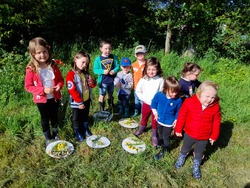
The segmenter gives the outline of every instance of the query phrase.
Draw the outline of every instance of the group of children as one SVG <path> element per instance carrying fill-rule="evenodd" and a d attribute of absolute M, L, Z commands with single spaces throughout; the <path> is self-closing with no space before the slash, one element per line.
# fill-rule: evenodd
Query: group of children
<path fill-rule="evenodd" d="M 98 84 L 99 90 L 99 97 L 98 99 L 101 111 L 105 111 L 105 96 L 108 95 L 108 110 L 113 110 L 113 96 L 114 88 L 117 87 L 119 114 L 124 117 L 130 117 L 129 108 L 130 110 L 129 98 L 134 88 L 134 99 L 135 101 L 133 118 L 141 113 L 141 117 L 139 129 L 133 134 L 136 136 L 142 135 L 145 130 L 150 116 L 151 116 L 152 134 L 152 144 L 157 147 L 161 147 L 161 151 L 154 156 L 157 160 L 161 159 L 170 149 L 170 135 L 174 128 L 174 134 L 178 137 L 183 137 L 183 144 L 181 148 L 180 154 L 175 164 L 175 168 L 178 169 L 184 164 L 186 157 L 194 145 L 194 152 L 193 175 L 196 179 L 201 178 L 200 166 L 204 151 L 208 142 L 212 144 L 216 141 L 219 135 L 221 116 L 220 112 L 219 99 L 217 95 L 218 85 L 210 81 L 199 82 L 198 79 L 201 69 L 197 64 L 189 62 L 184 64 L 181 77 L 179 81 L 173 76 L 169 76 L 164 80 L 162 76 L 162 70 L 159 60 L 155 57 L 146 58 L 146 46 L 140 45 L 135 48 L 135 56 L 137 60 L 132 64 L 130 59 L 126 57 L 122 58 L 120 63 L 115 55 L 111 54 L 111 44 L 105 40 L 100 43 L 101 55 L 95 58 L 94 63 L 94 73 L 98 75 L 97 81 L 89 75 L 90 56 L 82 51 L 78 52 L 74 57 L 72 64 L 72 69 L 66 74 L 66 82 L 70 98 L 70 106 L 72 109 L 72 120 L 74 132 L 79 142 L 83 141 L 85 136 L 87 137 L 92 135 L 88 123 L 89 111 L 92 98 L 92 89 Z M 29 51 L 31 59 L 26 68 L 25 85 L 25 89 L 33 94 L 33 98 L 40 112 L 42 128 L 46 139 L 47 146 L 52 139 L 59 140 L 57 126 L 58 118 L 57 114 L 59 103 L 61 96 L 61 90 L 64 84 L 64 80 L 60 71 L 55 62 L 51 57 L 49 44 L 42 38 L 38 37 L 33 39 L 29 43 Z M 132 74 L 129 72 L 132 66 Z M 52 127 L 52 133 L 50 129 L 50 123 Z"/>

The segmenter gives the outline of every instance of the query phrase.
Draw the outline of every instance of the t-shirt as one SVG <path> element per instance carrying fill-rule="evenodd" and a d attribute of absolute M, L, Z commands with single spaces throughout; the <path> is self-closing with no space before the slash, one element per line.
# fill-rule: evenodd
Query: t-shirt
<path fill-rule="evenodd" d="M 132 70 L 134 85 L 134 90 L 135 90 L 138 83 L 140 79 L 141 79 L 143 75 L 143 71 L 145 66 L 145 63 L 140 66 L 138 61 L 135 61 L 132 65 Z"/>
<path fill-rule="evenodd" d="M 40 69 L 39 67 L 38 71 L 42 81 L 43 85 L 43 87 L 52 88 L 54 87 L 54 81 L 53 81 L 55 77 L 54 73 L 51 67 L 46 67 L 48 68 Z M 47 99 L 52 99 L 54 97 L 53 93 L 49 94 L 46 94 Z"/>
<path fill-rule="evenodd" d="M 81 77 L 82 83 L 82 91 L 83 97 L 82 95 L 83 98 L 84 103 L 86 101 L 90 98 L 90 92 L 86 79 L 84 74 L 82 72 L 79 76 Z"/>
<path fill-rule="evenodd" d="M 109 70 L 109 71 L 114 69 L 114 61 L 113 54 L 112 56 L 111 54 L 107 57 L 100 56 L 101 63 L 103 71 L 104 70 Z M 112 75 L 108 74 L 107 75 L 103 74 L 102 77 L 102 83 L 106 84 L 113 83 L 114 79 L 116 75 Z"/>

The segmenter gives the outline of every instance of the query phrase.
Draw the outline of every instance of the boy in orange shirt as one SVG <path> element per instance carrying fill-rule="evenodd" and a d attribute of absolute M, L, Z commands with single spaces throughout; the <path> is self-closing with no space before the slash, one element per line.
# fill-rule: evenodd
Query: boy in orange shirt
<path fill-rule="evenodd" d="M 143 45 L 137 45 L 135 49 L 135 56 L 137 60 L 132 64 L 132 71 L 134 86 L 134 91 L 136 90 L 136 88 L 137 84 L 142 77 L 143 76 L 143 72 L 145 65 L 146 61 L 145 56 L 146 58 L 146 53 L 147 51 L 145 46 Z M 134 110 L 134 114 L 131 116 L 134 117 L 136 116 L 140 113 L 141 109 L 141 102 L 136 93 L 134 92 L 134 104 L 135 102 Z"/>

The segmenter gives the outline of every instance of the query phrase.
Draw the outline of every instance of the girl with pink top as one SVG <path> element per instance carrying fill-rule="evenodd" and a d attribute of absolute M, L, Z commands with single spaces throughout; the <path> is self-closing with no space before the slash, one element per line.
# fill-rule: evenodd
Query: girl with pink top
<path fill-rule="evenodd" d="M 147 125 L 148 120 L 151 114 L 152 132 L 152 142 L 153 146 L 157 146 L 157 122 L 152 111 L 151 107 L 150 107 L 152 99 L 157 92 L 162 90 L 164 82 L 163 78 L 162 77 L 162 72 L 159 60 L 155 57 L 152 57 L 148 59 L 143 72 L 143 76 L 139 81 L 136 88 L 136 94 L 141 101 L 143 102 L 142 105 L 142 115 L 140 124 L 139 129 L 133 135 L 138 136 L 143 133 Z"/>

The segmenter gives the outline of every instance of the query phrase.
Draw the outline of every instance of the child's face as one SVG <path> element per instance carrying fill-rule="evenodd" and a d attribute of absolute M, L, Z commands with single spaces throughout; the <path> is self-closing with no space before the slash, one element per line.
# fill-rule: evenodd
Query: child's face
<path fill-rule="evenodd" d="M 150 66 L 148 66 L 146 72 L 149 78 L 150 77 L 151 78 L 157 75 L 157 70 L 156 66 L 152 65 Z"/>
<path fill-rule="evenodd" d="M 121 66 L 122 72 L 125 74 L 129 73 L 130 71 L 131 66 Z"/>
<path fill-rule="evenodd" d="M 146 53 L 144 53 L 138 52 L 140 53 L 136 53 L 135 56 L 137 59 L 137 60 L 141 61 L 145 61 L 145 59 Z"/>
<path fill-rule="evenodd" d="M 102 56 L 107 57 L 110 55 L 111 51 L 111 45 L 109 44 L 103 44 L 102 48 L 101 46 L 100 49 L 101 53 L 102 51 Z"/>
<path fill-rule="evenodd" d="M 201 92 L 200 95 L 199 99 L 202 105 L 207 106 L 208 106 L 213 103 L 216 97 L 217 93 L 217 91 L 212 87 L 208 87 L 204 89 L 205 90 Z"/>
<path fill-rule="evenodd" d="M 82 70 L 86 69 L 89 63 L 89 59 L 86 57 L 82 57 L 78 58 L 75 58 L 74 60 L 76 65 L 78 69 Z"/>
<path fill-rule="evenodd" d="M 179 92 L 174 91 L 170 91 L 170 89 L 167 93 L 167 96 L 173 99 L 176 98 L 176 97 L 178 93 Z"/>
<path fill-rule="evenodd" d="M 190 72 L 190 73 L 188 77 L 190 81 L 194 81 L 198 79 L 200 72 L 201 71 L 197 70 L 194 72 Z"/>
<path fill-rule="evenodd" d="M 42 46 L 38 46 L 35 48 L 35 52 L 34 57 L 39 63 L 46 63 L 49 58 L 49 53 L 47 49 L 48 48 L 46 48 Z"/>

